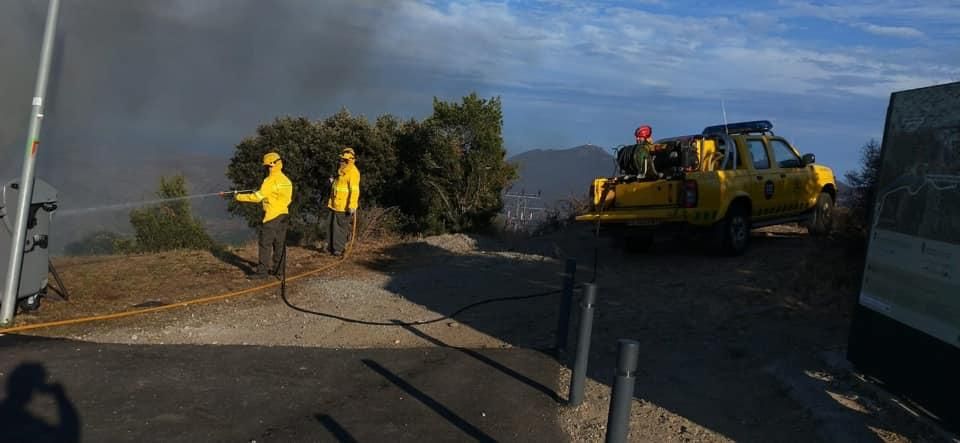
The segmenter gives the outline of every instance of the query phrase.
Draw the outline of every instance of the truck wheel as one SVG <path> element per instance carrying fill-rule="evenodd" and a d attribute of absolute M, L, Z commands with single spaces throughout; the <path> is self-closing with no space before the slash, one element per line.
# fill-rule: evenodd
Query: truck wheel
<path fill-rule="evenodd" d="M 746 208 L 739 206 L 735 206 L 730 208 L 725 218 L 714 226 L 714 243 L 719 252 L 726 255 L 739 255 L 745 252 L 749 243 L 751 227 L 750 218 Z"/>
<path fill-rule="evenodd" d="M 22 312 L 29 312 L 38 310 L 40 306 L 40 295 L 35 295 L 19 300 L 19 306 Z"/>
<path fill-rule="evenodd" d="M 811 221 L 808 227 L 809 233 L 816 236 L 820 236 L 829 234 L 833 227 L 833 221 L 834 201 L 830 194 L 824 192 L 819 195 L 813 213 Z"/>

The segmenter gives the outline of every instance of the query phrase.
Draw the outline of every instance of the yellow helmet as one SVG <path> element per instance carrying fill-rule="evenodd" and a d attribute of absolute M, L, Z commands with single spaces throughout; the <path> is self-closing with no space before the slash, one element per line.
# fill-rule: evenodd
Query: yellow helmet
<path fill-rule="evenodd" d="M 353 149 L 348 147 L 344 149 L 343 149 L 341 153 L 340 158 L 347 159 L 351 159 L 351 160 L 355 159 L 355 153 Z"/>
<path fill-rule="evenodd" d="M 269 152 L 263 156 L 263 164 L 264 166 L 268 166 L 274 163 L 275 162 L 280 160 L 280 157 L 278 153 L 274 152 Z"/>

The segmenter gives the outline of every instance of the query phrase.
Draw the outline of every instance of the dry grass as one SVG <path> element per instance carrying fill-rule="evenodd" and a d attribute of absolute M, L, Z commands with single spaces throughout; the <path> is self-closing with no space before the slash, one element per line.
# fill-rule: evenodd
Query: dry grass
<path fill-rule="evenodd" d="M 381 207 L 371 207 L 359 212 L 359 216 L 357 230 L 357 242 L 366 243 L 376 238 L 391 238 L 398 229 L 400 225 L 400 218 L 401 214 L 398 207 L 383 208 Z"/>
<path fill-rule="evenodd" d="M 568 227 L 573 223 L 576 216 L 587 212 L 591 209 L 591 204 L 590 200 L 584 197 L 569 196 L 571 197 L 562 200 L 548 210 L 545 218 L 534 231 L 534 235 L 542 235 L 556 232 Z"/>
<path fill-rule="evenodd" d="M 56 294 L 56 286 L 51 275 L 51 295 L 47 297 L 39 310 L 31 313 L 18 312 L 15 325 L 21 325 L 112 313 L 131 309 L 143 304 L 156 305 L 195 299 L 263 285 L 271 280 L 247 280 L 245 271 L 255 266 L 258 252 L 255 243 L 238 248 L 229 248 L 218 252 L 181 250 L 162 253 L 87 257 L 56 257 L 53 262 L 69 292 L 69 301 L 60 301 Z M 290 246 L 288 250 L 288 276 L 317 268 L 336 259 L 316 250 Z M 363 242 L 358 243 L 353 254 L 355 258 L 362 260 L 393 240 L 372 237 Z"/>

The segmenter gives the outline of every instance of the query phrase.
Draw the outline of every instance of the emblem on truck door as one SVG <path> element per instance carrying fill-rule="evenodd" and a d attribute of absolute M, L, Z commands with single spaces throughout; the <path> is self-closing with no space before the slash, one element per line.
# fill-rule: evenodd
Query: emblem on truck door
<path fill-rule="evenodd" d="M 773 197 L 774 193 L 774 182 L 769 180 L 765 182 L 764 189 L 764 194 L 765 198 L 769 200 Z"/>

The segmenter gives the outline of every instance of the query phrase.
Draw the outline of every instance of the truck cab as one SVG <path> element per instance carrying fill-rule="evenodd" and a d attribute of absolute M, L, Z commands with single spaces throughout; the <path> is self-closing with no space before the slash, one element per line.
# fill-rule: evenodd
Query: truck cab
<path fill-rule="evenodd" d="M 770 121 L 761 120 L 705 127 L 702 133 L 658 140 L 654 144 L 654 173 L 641 176 L 621 173 L 612 177 L 601 177 L 594 180 L 589 191 L 591 206 L 589 211 L 576 217 L 576 221 L 605 225 L 635 248 L 648 246 L 656 232 L 679 229 L 709 232 L 714 247 L 727 253 L 740 254 L 746 249 L 752 228 L 795 222 L 804 223 L 812 234 L 823 234 L 831 229 L 833 204 L 836 199 L 836 185 L 832 169 L 815 163 L 814 154 L 801 154 L 787 139 L 773 133 Z"/>

